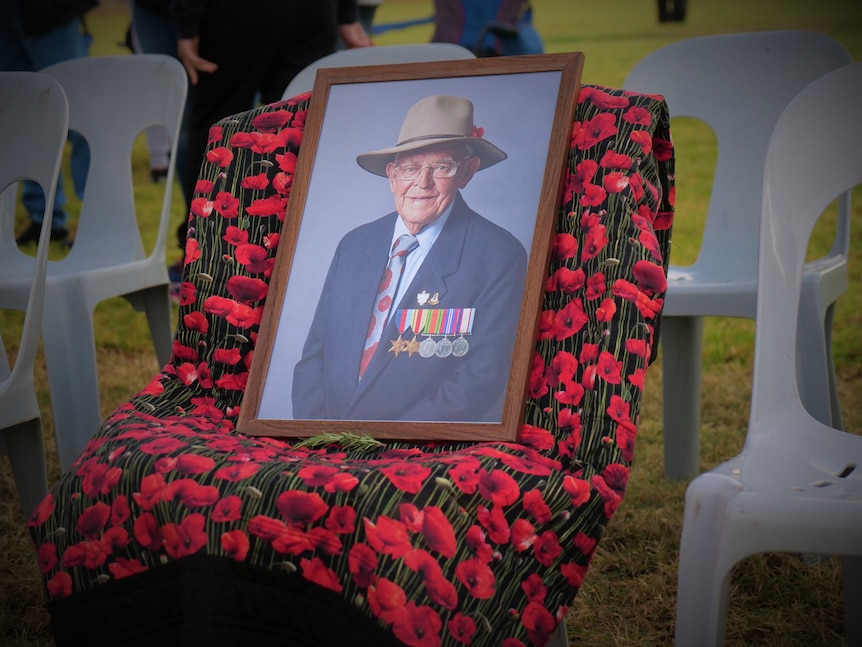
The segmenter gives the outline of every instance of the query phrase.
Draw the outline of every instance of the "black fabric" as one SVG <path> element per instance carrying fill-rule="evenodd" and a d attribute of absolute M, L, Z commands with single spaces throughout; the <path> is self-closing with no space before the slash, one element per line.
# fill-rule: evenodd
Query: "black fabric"
<path fill-rule="evenodd" d="M 287 571 L 282 576 L 224 557 L 196 555 L 118 580 L 114 580 L 79 595 L 49 603 L 57 647 L 102 646 L 151 647 L 158 645 L 258 646 L 279 644 L 300 647 L 350 646 L 355 647 L 394 647 L 402 644 L 335 594 Z"/>
<path fill-rule="evenodd" d="M 21 17 L 24 30 L 27 35 L 37 35 L 46 33 L 58 27 L 65 25 L 74 19 L 81 18 L 85 13 L 98 5 L 98 0 L 20 0 L 19 4 Z"/>

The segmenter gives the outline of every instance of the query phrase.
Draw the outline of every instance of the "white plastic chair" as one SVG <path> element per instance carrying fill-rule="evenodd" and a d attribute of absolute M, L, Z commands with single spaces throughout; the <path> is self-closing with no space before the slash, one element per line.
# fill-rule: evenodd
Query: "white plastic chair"
<path fill-rule="evenodd" d="M 834 429 L 816 419 L 800 402 L 797 374 L 799 339 L 809 332 L 795 329 L 797 305 L 804 294 L 802 279 L 807 245 L 813 225 L 826 206 L 840 193 L 862 183 L 862 122 L 858 119 L 862 98 L 862 63 L 855 63 L 821 77 L 804 89 L 787 107 L 775 127 L 766 159 L 760 234 L 753 390 L 749 425 L 744 448 L 739 456 L 694 479 L 687 489 L 679 566 L 676 645 L 706 647 L 723 643 L 731 569 L 739 560 L 758 552 L 793 552 L 842 555 L 848 645 L 862 645 L 862 465 L 862 437 Z"/>
<path fill-rule="evenodd" d="M 187 80 L 184 68 L 175 58 L 159 54 L 74 58 L 45 68 L 43 72 L 57 79 L 68 97 L 70 114 L 69 127 L 84 135 L 90 146 L 90 165 L 74 244 L 66 259 L 49 263 L 43 333 L 43 343 L 61 468 L 66 471 L 101 423 L 93 318 L 95 304 L 110 297 L 123 296 L 137 309 L 146 313 L 158 360 L 164 365 L 171 357 L 172 321 L 165 251 L 169 223 L 174 172 L 174 157 L 170 161 L 154 251 L 146 255 L 138 227 L 132 177 L 132 146 L 137 136 L 150 125 L 162 125 L 176 142 L 186 96 Z M 22 307 L 28 288 L 27 265 L 0 245 L 0 307 Z"/>
<path fill-rule="evenodd" d="M 763 164 L 770 133 L 782 110 L 796 93 L 819 76 L 853 61 L 844 46 L 826 35 L 805 31 L 772 31 L 698 37 L 673 43 L 646 56 L 630 71 L 624 85 L 625 89 L 664 95 L 672 117 L 695 117 L 712 128 L 718 143 L 718 155 L 704 232 L 697 260 L 692 266 L 671 265 L 662 321 L 664 450 L 666 478 L 683 479 L 699 473 L 699 449 L 703 316 L 755 317 L 756 265 Z M 831 356 L 831 331 L 832 303 L 846 290 L 850 219 L 849 194 L 839 200 L 839 223 L 834 246 L 827 256 L 807 265 L 800 315 L 808 351 L 801 356 L 809 379 L 803 386 L 801 396 L 817 418 L 836 427 L 842 426 Z M 824 383 L 831 385 L 828 397 L 822 399 L 818 388 Z"/>
<path fill-rule="evenodd" d="M 419 44 L 379 46 L 341 50 L 322 58 L 307 66 L 291 80 L 283 94 L 283 99 L 288 99 L 304 92 L 312 90 L 317 70 L 321 68 L 346 67 L 385 64 L 439 61 L 475 58 L 474 54 L 466 48 L 452 43 L 423 43 Z"/>
<path fill-rule="evenodd" d="M 63 90 L 55 80 L 43 74 L 28 72 L 0 72 L 0 140 L 3 150 L 0 160 L 0 248 L 9 241 L 28 268 L 30 277 L 24 306 L 25 314 L 16 357 L 12 369 L 0 337 L 0 453 L 8 454 L 24 514 L 28 516 L 48 491 L 46 461 L 39 406 L 34 385 L 34 368 L 41 330 L 52 208 L 68 126 L 68 104 Z M 35 258 L 21 253 L 15 245 L 14 220 L 18 180 L 31 179 L 42 187 L 45 197 L 44 219 Z M 3 249 L 4 255 L 12 250 Z"/>

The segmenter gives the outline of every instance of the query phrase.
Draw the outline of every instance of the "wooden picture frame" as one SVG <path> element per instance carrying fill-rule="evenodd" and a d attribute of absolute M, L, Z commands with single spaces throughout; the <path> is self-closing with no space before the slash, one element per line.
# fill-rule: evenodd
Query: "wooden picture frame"
<path fill-rule="evenodd" d="M 382 440 L 516 440 L 522 421 L 537 326 L 583 64 L 582 52 L 436 62 L 321 69 L 317 74 L 286 217 L 237 429 L 246 434 L 296 438 L 343 432 L 369 435 Z M 437 217 L 431 213 L 449 200 L 440 226 L 429 225 L 418 235 L 423 261 L 406 260 L 418 266 L 413 276 L 409 267 L 392 308 L 377 351 L 362 349 L 399 212 L 417 213 L 413 227 Z M 454 109 L 465 108 L 465 98 L 472 106 L 472 133 L 453 139 L 447 128 L 464 128 Z M 358 375 L 363 354 L 371 360 L 361 380 Z M 359 252 L 373 240 L 377 253 Z M 425 236 L 438 236 L 430 246 Z"/>

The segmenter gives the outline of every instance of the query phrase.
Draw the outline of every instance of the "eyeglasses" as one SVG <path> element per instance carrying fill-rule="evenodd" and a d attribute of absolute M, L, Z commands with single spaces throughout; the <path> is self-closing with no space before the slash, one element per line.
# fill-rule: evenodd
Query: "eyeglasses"
<path fill-rule="evenodd" d="M 470 158 L 467 158 L 459 162 L 449 159 L 437 161 L 430 165 L 424 166 L 408 162 L 404 163 L 395 162 L 394 167 L 394 176 L 397 181 L 413 181 L 417 179 L 425 168 L 431 169 L 431 176 L 435 179 L 444 179 L 453 177 L 456 173 L 459 165 Z"/>

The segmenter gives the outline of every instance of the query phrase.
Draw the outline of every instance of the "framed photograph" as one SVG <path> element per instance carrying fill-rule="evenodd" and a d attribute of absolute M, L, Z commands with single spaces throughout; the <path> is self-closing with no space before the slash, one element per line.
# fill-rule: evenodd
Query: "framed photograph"
<path fill-rule="evenodd" d="M 320 69 L 317 74 L 287 214 L 238 425 L 240 432 L 255 435 L 304 437 L 343 432 L 366 434 L 382 440 L 516 440 L 523 416 L 538 319 L 583 64 L 582 52 L 344 68 Z"/>

